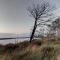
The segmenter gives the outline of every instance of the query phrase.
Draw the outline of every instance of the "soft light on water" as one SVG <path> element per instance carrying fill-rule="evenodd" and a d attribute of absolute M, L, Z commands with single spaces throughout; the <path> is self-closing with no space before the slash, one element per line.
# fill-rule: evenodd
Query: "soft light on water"
<path fill-rule="evenodd" d="M 24 38 L 26 39 L 10 39 L 4 40 L 0 40 L 0 44 L 4 44 L 3 45 L 11 43 L 15 44 L 16 43 L 22 42 L 26 40 L 29 40 L 29 38 Z"/>

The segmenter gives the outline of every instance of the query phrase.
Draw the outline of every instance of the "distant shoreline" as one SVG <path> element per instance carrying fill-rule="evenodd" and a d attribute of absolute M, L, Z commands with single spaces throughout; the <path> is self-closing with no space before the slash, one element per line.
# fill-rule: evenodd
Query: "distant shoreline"
<path fill-rule="evenodd" d="M 0 40 L 4 40 L 13 39 L 20 39 L 29 38 L 31 37 L 18 37 L 14 38 L 0 38 Z"/>

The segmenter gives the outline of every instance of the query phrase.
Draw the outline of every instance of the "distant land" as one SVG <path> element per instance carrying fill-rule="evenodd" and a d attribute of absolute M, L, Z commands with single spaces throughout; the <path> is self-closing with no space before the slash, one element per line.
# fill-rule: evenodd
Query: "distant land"
<path fill-rule="evenodd" d="M 0 44 L 4 44 L 3 45 L 11 43 L 15 44 L 17 42 L 22 42 L 26 40 L 29 40 L 30 35 L 28 34 L 30 33 L 19 34 L 7 33 L 0 33 Z"/>
<path fill-rule="evenodd" d="M 23 38 L 27 37 L 25 38 L 30 37 L 29 33 L 19 34 L 7 33 L 0 33 L 0 39 L 3 38 L 15 38 L 13 39 L 17 38 L 22 37 L 20 38 L 25 37 Z"/>
<path fill-rule="evenodd" d="M 25 40 L 28 38 L 29 40 L 30 36 L 28 33 L 24 34 L 26 33 L 22 34 L 18 34 L 8 33 L 0 33 L 0 41 L 4 40 L 3 41 L 9 40 L 7 41 L 16 40 L 22 40 L 20 41 Z"/>

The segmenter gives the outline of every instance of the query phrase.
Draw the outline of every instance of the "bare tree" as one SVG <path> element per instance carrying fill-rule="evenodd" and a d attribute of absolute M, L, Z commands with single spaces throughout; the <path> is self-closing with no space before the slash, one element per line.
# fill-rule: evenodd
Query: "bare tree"
<path fill-rule="evenodd" d="M 58 19 L 54 19 L 56 20 L 52 22 L 52 26 L 55 32 L 57 31 L 58 36 L 57 34 L 57 36 L 59 40 L 60 34 L 60 17 L 56 18 Z"/>
<path fill-rule="evenodd" d="M 30 42 L 31 42 L 34 36 L 34 34 L 38 25 L 40 25 L 48 21 L 44 21 L 43 18 L 48 16 L 48 14 L 51 15 L 49 13 L 51 10 L 52 9 L 47 1 L 41 1 L 40 4 L 33 4 L 32 7 L 29 7 L 28 10 L 30 14 L 31 14 L 35 21 L 34 24 L 32 32 L 30 38 Z M 39 20 L 39 24 L 38 22 Z"/>

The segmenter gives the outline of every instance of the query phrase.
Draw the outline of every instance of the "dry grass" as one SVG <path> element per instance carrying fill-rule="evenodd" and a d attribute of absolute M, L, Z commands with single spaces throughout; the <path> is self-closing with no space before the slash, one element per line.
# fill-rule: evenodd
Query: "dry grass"
<path fill-rule="evenodd" d="M 29 41 L 25 41 L 17 44 L 9 44 L 2 46 L 4 45 L 0 45 L 0 60 L 46 60 L 44 59 L 49 60 L 49 59 L 52 60 L 57 59 L 56 55 L 57 57 L 60 53 L 60 40 L 52 40 L 54 41 L 50 40 L 48 42 L 47 38 L 44 38 L 44 40 L 33 40 L 31 44 Z M 58 55 L 58 53 L 59 53 L 59 54 Z"/>

